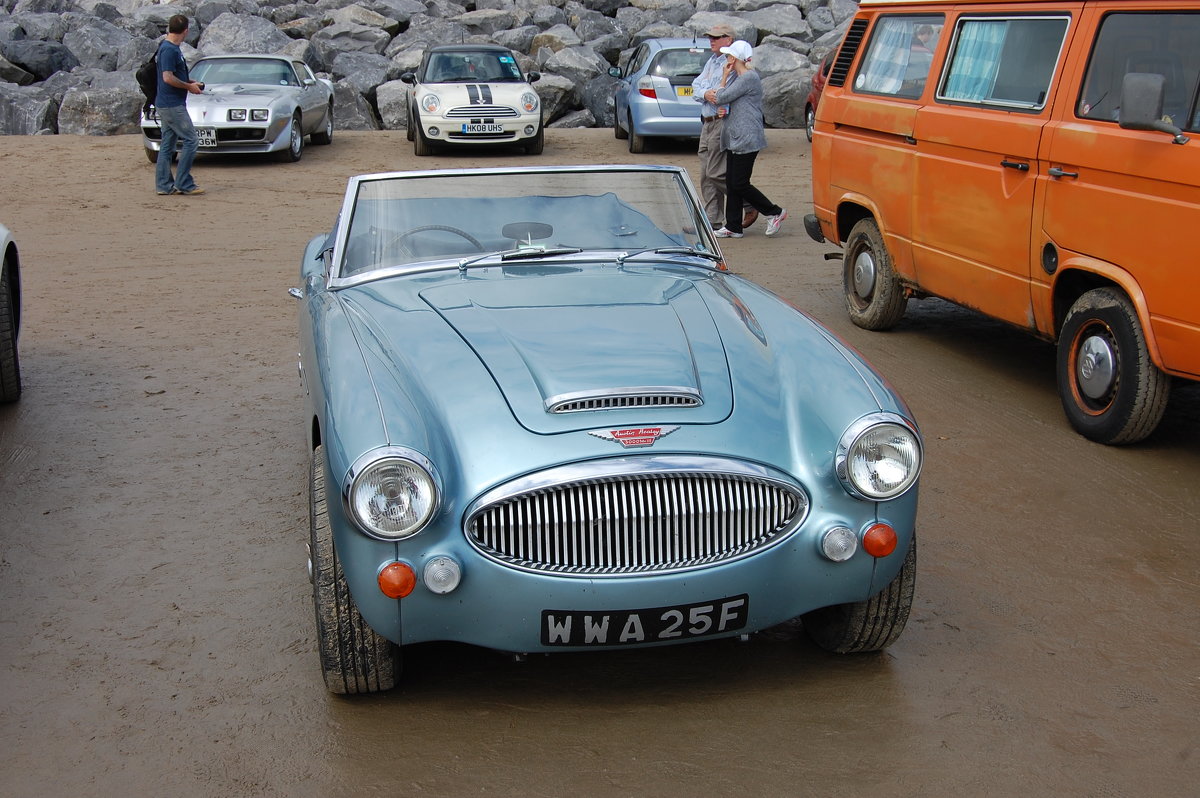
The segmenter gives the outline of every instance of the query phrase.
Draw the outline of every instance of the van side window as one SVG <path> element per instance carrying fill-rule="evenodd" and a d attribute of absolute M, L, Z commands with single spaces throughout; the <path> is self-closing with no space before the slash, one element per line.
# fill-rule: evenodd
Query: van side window
<path fill-rule="evenodd" d="M 855 91 L 909 98 L 921 97 L 932 65 L 934 51 L 944 23 L 944 15 L 900 16 L 885 16 L 880 18 L 873 30 L 870 42 L 854 84 Z"/>
<path fill-rule="evenodd" d="M 1021 18 L 963 18 L 958 24 L 945 80 L 937 99 L 1000 106 L 1012 109 L 1040 110 L 1044 107 L 1069 23 L 1066 17 L 1025 17 Z"/>
<path fill-rule="evenodd" d="M 1163 112 L 1167 122 L 1192 131 L 1200 131 L 1200 109 L 1197 97 L 1197 89 L 1200 79 L 1200 13 L 1151 14 L 1111 13 L 1103 20 L 1090 57 L 1085 80 L 1076 110 L 1078 116 L 1087 119 L 1114 121 L 1118 118 L 1119 105 L 1124 75 L 1131 72 L 1160 74 L 1165 78 Z"/>

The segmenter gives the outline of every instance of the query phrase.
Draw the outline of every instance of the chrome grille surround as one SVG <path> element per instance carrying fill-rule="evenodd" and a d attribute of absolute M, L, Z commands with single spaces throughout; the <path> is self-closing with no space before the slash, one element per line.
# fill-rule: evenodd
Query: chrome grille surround
<path fill-rule="evenodd" d="M 511 567 L 541 573 L 592 578 L 657 574 L 692 569 L 743 558 L 784 540 L 805 521 L 810 503 L 807 494 L 784 474 L 761 465 L 729 459 L 686 455 L 655 455 L 578 463 L 530 475 L 489 491 L 468 508 L 464 528 L 469 542 L 484 556 Z"/>
<path fill-rule="evenodd" d="M 494 118 L 513 118 L 521 116 L 517 110 L 511 107 L 491 105 L 471 105 L 447 109 L 445 118 L 479 118 L 483 117 Z"/>
<path fill-rule="evenodd" d="M 553 414 L 616 409 L 635 409 L 665 407 L 698 407 L 704 404 L 698 391 L 693 388 L 666 386 L 662 387 L 641 387 L 603 390 L 596 392 L 581 392 L 557 395 L 549 398 L 545 401 L 546 410 Z"/>

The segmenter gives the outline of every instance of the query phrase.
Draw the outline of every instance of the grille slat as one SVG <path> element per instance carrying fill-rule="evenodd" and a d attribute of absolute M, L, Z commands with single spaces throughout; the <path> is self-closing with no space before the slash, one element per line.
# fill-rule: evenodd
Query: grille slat
<path fill-rule="evenodd" d="M 551 402 L 548 407 L 549 412 L 557 414 L 564 413 L 619 409 L 635 409 L 681 407 L 686 408 L 701 406 L 702 402 L 697 395 L 674 393 L 653 393 L 649 394 L 619 394 L 566 399 Z"/>
<path fill-rule="evenodd" d="M 449 109 L 445 114 L 446 118 L 464 119 L 485 117 L 494 118 L 514 118 L 520 115 L 516 109 L 510 107 L 490 105 L 471 105 Z"/>
<path fill-rule="evenodd" d="M 468 522 L 468 536 L 485 554 L 512 565 L 547 572 L 593 575 L 636 573 L 694 567 L 739 557 L 773 542 L 796 526 L 808 511 L 805 495 L 773 482 L 740 477 L 699 473 L 679 474 L 630 474 L 537 489 L 479 509 Z"/>

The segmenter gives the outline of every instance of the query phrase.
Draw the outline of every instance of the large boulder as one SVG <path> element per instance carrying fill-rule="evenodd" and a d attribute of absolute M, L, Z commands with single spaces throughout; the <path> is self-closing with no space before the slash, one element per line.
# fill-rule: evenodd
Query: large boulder
<path fill-rule="evenodd" d="M 383 129 L 397 129 L 408 128 L 408 85 L 399 80 L 391 80 L 376 87 L 376 104 Z"/>
<path fill-rule="evenodd" d="M 342 130 L 378 130 L 381 126 L 371 105 L 351 82 L 343 80 L 334 83 L 334 104 L 336 111 L 336 120 L 338 128 Z"/>
<path fill-rule="evenodd" d="M 241 53 L 274 53 L 288 45 L 292 40 L 282 33 L 270 22 L 263 17 L 227 12 L 215 18 L 205 29 L 198 42 L 197 49 L 206 55 Z"/>
<path fill-rule="evenodd" d="M 576 85 L 573 81 L 558 75 L 543 74 L 540 80 L 532 85 L 541 99 L 543 119 L 547 124 L 577 106 L 578 99 Z"/>
<path fill-rule="evenodd" d="M 17 86 L 0 82 L 0 135 L 32 135 L 44 131 L 57 132 L 58 101 L 48 93 L 34 88 Z"/>
<path fill-rule="evenodd" d="M 30 73 L 20 67 L 13 64 L 6 59 L 0 56 L 0 82 L 5 82 L 20 85 L 27 85 L 35 81 L 35 77 Z"/>
<path fill-rule="evenodd" d="M 69 71 L 80 65 L 79 61 L 65 45 L 55 42 L 25 40 L 0 42 L 0 55 L 16 66 L 31 74 L 38 81 L 45 80 L 56 72 Z"/>
<path fill-rule="evenodd" d="M 805 69 L 793 72 L 785 72 L 763 78 L 763 109 L 764 121 L 768 127 L 781 128 L 795 128 L 804 126 L 804 105 L 813 72 L 813 67 L 809 63 Z"/>
<path fill-rule="evenodd" d="M 58 115 L 58 133 L 81 135 L 118 135 L 139 132 L 139 112 L 145 99 L 138 87 L 94 88 L 68 91 L 63 99 Z"/>
<path fill-rule="evenodd" d="M 376 53 L 347 52 L 337 54 L 330 70 L 335 81 L 343 80 L 357 87 L 360 93 L 369 100 L 374 99 L 377 87 L 381 84 L 399 77 L 401 70 L 395 63 L 384 56 Z"/>
<path fill-rule="evenodd" d="M 79 61 L 81 65 L 107 70 L 115 70 L 118 66 L 118 56 L 120 49 L 134 38 L 130 33 L 110 23 L 94 17 L 89 23 L 65 33 L 63 43 Z"/>

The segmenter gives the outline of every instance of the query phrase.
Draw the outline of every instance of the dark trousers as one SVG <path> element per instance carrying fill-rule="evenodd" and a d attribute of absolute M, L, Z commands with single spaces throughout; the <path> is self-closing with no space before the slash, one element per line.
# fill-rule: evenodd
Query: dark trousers
<path fill-rule="evenodd" d="M 725 227 L 732 232 L 742 232 L 742 222 L 743 204 L 748 204 L 765 216 L 773 216 L 781 213 L 783 208 L 774 204 L 758 189 L 750 183 L 757 152 L 738 154 L 726 151 L 726 182 L 727 190 Z"/>

